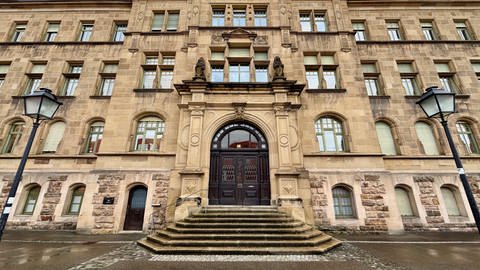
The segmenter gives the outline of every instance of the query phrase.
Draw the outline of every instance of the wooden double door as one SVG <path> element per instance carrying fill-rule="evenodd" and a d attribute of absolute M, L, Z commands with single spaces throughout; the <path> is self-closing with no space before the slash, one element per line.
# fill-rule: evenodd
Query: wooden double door
<path fill-rule="evenodd" d="M 209 187 L 209 204 L 214 205 L 270 205 L 270 184 L 268 162 L 268 151 L 256 150 L 232 150 L 230 151 L 211 151 L 211 165 Z"/>

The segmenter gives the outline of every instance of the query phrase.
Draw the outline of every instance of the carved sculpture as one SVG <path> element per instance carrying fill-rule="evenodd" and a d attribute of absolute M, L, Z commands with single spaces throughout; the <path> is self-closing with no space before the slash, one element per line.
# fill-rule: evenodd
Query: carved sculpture
<path fill-rule="evenodd" d="M 195 66 L 195 75 L 193 78 L 194 81 L 206 81 L 205 69 L 206 67 L 205 61 L 203 57 L 200 57 L 197 62 Z"/>
<path fill-rule="evenodd" d="M 274 71 L 272 80 L 275 81 L 285 81 L 286 79 L 286 77 L 284 75 L 284 65 L 283 65 L 279 56 L 275 56 L 273 63 L 273 67 Z"/>

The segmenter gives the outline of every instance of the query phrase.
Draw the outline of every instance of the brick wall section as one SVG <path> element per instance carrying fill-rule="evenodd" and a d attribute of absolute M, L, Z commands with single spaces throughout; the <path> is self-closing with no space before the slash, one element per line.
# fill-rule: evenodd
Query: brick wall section
<path fill-rule="evenodd" d="M 471 187 L 472 191 L 473 194 L 478 207 L 480 210 L 480 175 L 469 175 L 468 178 L 469 183 Z M 461 188 L 463 187 L 458 187 Z"/>
<path fill-rule="evenodd" d="M 426 222 L 427 222 L 426 226 L 431 227 L 438 227 L 442 224 L 444 224 L 444 220 L 439 209 L 439 201 L 437 196 L 434 191 L 433 186 L 434 178 L 430 176 L 414 176 L 413 179 L 417 184 L 419 188 L 420 194 L 420 202 L 423 206 L 425 210 L 426 214 Z"/>
<path fill-rule="evenodd" d="M 166 222 L 166 214 L 167 206 L 168 192 L 170 173 L 161 173 L 159 174 L 153 174 L 152 178 L 155 188 L 152 200 L 152 205 L 155 205 L 152 215 L 153 215 L 153 225 L 149 220 L 149 230 L 153 230 L 164 229 Z"/>
<path fill-rule="evenodd" d="M 67 180 L 67 175 L 57 175 L 48 177 L 48 186 L 47 190 L 44 195 L 43 199 L 42 207 L 38 220 L 44 222 L 51 222 L 55 219 L 54 215 L 57 205 L 59 204 L 63 182 Z"/>
<path fill-rule="evenodd" d="M 365 221 L 365 225 L 360 227 L 360 231 L 384 232 L 388 230 L 386 219 L 389 217 L 388 208 L 385 204 L 384 196 L 386 192 L 384 184 L 380 181 L 380 176 L 376 175 L 365 175 L 363 179 L 361 179 L 361 200 L 364 207 L 366 216 Z"/>
<path fill-rule="evenodd" d="M 114 223 L 115 219 L 114 214 L 114 210 L 119 198 L 119 189 L 120 181 L 125 180 L 125 174 L 104 174 L 98 176 L 98 192 L 94 194 L 93 199 L 93 211 L 92 215 L 94 218 L 94 226 L 91 233 L 114 233 Z M 114 197 L 114 204 L 108 205 L 103 204 L 103 197 Z"/>
<path fill-rule="evenodd" d="M 315 224 L 321 228 L 328 228 L 330 225 L 330 221 L 327 216 L 327 212 L 326 208 L 328 207 L 327 195 L 325 193 L 325 189 L 326 177 L 322 176 L 314 175 L 310 177 L 310 188 L 312 196 L 312 207 L 314 214 L 314 218 Z"/>
<path fill-rule="evenodd" d="M 4 176 L 2 179 L 2 186 L 0 194 L 0 213 L 3 213 L 3 210 L 4 204 L 6 201 L 9 192 L 13 182 L 13 175 L 11 176 Z M 17 193 L 18 195 L 18 190 Z"/>

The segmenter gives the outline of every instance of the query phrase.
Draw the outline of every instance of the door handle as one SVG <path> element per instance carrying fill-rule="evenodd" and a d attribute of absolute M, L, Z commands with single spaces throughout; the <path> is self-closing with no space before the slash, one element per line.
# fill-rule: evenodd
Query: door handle
<path fill-rule="evenodd" d="M 249 185 L 248 188 L 255 188 L 255 186 L 251 185 Z"/>

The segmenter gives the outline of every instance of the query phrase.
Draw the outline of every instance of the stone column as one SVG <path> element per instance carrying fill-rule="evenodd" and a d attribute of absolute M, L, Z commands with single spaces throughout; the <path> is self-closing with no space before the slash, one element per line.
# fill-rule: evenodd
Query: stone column
<path fill-rule="evenodd" d="M 440 211 L 439 206 L 439 202 L 437 196 L 434 191 L 433 186 L 434 178 L 430 176 L 414 176 L 413 178 L 416 184 L 418 185 L 420 193 L 419 196 L 426 213 L 426 217 L 427 227 L 434 228 L 438 228 L 445 223 Z"/>
<path fill-rule="evenodd" d="M 73 229 L 71 228 L 55 228 L 53 222 L 55 218 L 54 214 L 57 206 L 60 200 L 61 190 L 63 183 L 67 179 L 67 175 L 60 175 L 48 177 L 49 181 L 48 182 L 48 186 L 47 190 L 44 195 L 42 207 L 39 217 L 39 221 L 41 221 L 42 225 L 42 229 Z"/>

